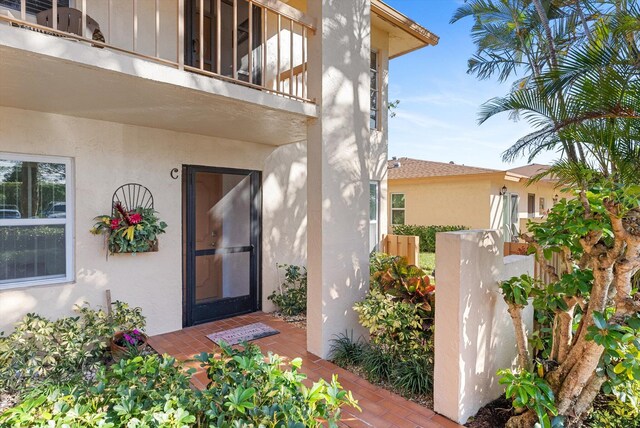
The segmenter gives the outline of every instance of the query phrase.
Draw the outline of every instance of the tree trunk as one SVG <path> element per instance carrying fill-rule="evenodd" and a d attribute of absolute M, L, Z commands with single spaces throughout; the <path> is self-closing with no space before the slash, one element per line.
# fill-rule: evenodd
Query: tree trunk
<path fill-rule="evenodd" d="M 522 318 L 522 306 L 512 304 L 508 304 L 508 311 L 512 319 L 514 326 L 516 336 L 516 340 L 518 352 L 518 363 L 519 367 L 526 370 L 530 370 L 531 362 L 528 346 L 528 341 L 526 331 L 526 327 Z"/>
<path fill-rule="evenodd" d="M 38 169 L 38 164 L 33 162 L 24 162 L 22 165 L 20 177 L 21 182 L 20 187 L 19 209 L 22 217 L 27 218 L 37 215 L 39 208 L 39 204 Z"/>
<path fill-rule="evenodd" d="M 528 411 L 523 414 L 511 417 L 506 423 L 505 428 L 533 428 L 537 422 L 537 418 L 536 414 L 532 411 Z"/>

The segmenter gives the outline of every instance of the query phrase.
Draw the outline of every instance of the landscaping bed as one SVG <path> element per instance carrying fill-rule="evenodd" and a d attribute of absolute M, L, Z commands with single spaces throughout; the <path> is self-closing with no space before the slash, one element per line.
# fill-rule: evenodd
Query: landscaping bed
<path fill-rule="evenodd" d="M 67 426 L 114 427 L 261 426 L 319 427 L 325 425 L 334 426 L 340 420 L 341 410 L 344 406 L 358 407 L 350 392 L 343 390 L 335 377 L 330 381 L 320 380 L 307 388 L 303 383 L 307 377 L 300 370 L 302 362 L 299 358 L 287 362 L 275 355 L 265 356 L 257 346 L 251 345 L 238 349 L 222 344 L 216 353 L 202 353 L 195 358 L 206 371 L 209 382 L 203 391 L 192 388 L 191 377 L 195 370 L 185 368 L 179 361 L 167 355 L 160 356 L 145 344 L 144 321 L 140 310 L 116 301 L 114 312 L 110 314 L 84 306 L 77 308 L 79 316 L 51 321 L 34 314 L 28 315 L 9 336 L 0 335 L 0 391 L 0 426 L 31 427 Z M 123 351 L 118 361 L 114 361 L 113 346 L 107 346 L 110 337 Z"/>

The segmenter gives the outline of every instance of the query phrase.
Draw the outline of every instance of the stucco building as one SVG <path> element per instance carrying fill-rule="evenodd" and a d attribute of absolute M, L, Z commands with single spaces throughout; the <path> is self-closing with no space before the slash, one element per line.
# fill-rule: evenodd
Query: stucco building
<path fill-rule="evenodd" d="M 404 157 L 390 160 L 388 166 L 389 229 L 395 224 L 436 225 L 460 225 L 472 229 L 494 229 L 502 232 L 505 241 L 516 239 L 517 235 L 525 231 L 527 221 L 542 218 L 558 199 L 566 196 L 557 186 L 557 182 L 551 179 L 545 178 L 535 183 L 529 183 L 530 178 L 545 171 L 549 166 L 534 164 L 507 170 L 498 170 L 455 164 L 413 159 Z"/>
<path fill-rule="evenodd" d="M 333 1 L 329 0 L 134 0 L 130 3 L 108 0 L 0 0 L 0 275 L 0 332 L 30 311 L 52 318 L 70 314 L 74 304 L 104 305 L 106 289 L 117 299 L 143 308 L 151 335 L 171 331 L 190 325 L 240 313 L 272 309 L 267 297 L 279 282 L 276 263 L 307 264 L 309 274 L 308 349 L 320 356 L 327 356 L 331 337 L 358 326 L 352 306 L 368 289 L 368 253 L 386 231 L 388 60 L 438 42 L 437 36 L 378 0 Z M 153 207 L 168 225 L 156 252 L 107 256 L 102 238 L 89 234 L 95 216 L 111 212 L 113 191 L 129 182 L 143 185 L 153 196 Z"/>

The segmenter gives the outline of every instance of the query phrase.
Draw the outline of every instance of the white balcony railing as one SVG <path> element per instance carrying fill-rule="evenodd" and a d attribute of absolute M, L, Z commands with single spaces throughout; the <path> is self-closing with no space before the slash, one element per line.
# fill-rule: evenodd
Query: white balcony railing
<path fill-rule="evenodd" d="M 192 72 L 224 80 L 306 102 L 313 102 L 308 94 L 309 71 L 307 67 L 308 40 L 315 32 L 314 22 L 302 12 L 277 0 L 0 0 L 0 22 L 86 43 L 98 48 L 106 48 Z"/>

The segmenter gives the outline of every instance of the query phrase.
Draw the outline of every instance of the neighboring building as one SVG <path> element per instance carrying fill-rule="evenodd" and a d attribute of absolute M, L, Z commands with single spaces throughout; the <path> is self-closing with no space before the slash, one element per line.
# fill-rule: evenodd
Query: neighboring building
<path fill-rule="evenodd" d="M 518 234 L 524 232 L 528 220 L 542 218 L 560 197 L 566 197 L 557 187 L 557 182 L 546 178 L 529 185 L 530 178 L 548 169 L 546 165 L 533 164 L 504 171 L 447 163 L 427 161 L 408 158 L 399 158 L 388 161 L 389 224 L 390 231 L 394 224 L 443 225 L 461 225 L 473 229 L 496 229 L 502 231 L 506 241 L 515 240 Z"/>
<path fill-rule="evenodd" d="M 276 263 L 307 264 L 309 274 L 308 349 L 325 358 L 332 336 L 359 327 L 352 306 L 368 289 L 368 254 L 386 231 L 387 88 L 388 60 L 438 42 L 438 37 L 378 0 L 335 1 L 331 0 L 174 0 L 119 2 L 108 0 L 0 0 L 0 206 L 0 329 L 6 331 L 27 312 L 35 312 L 51 318 L 69 314 L 74 304 L 104 305 L 106 289 L 112 297 L 143 308 L 151 335 L 206 321 L 272 307 L 267 298 L 281 280 Z M 155 209 L 169 227 L 159 240 L 159 252 L 105 257 L 104 240 L 89 233 L 95 216 L 110 212 L 114 190 L 127 183 L 144 184 L 153 195 Z"/>

